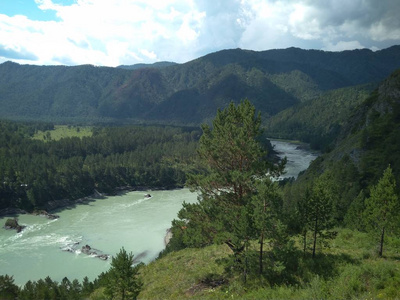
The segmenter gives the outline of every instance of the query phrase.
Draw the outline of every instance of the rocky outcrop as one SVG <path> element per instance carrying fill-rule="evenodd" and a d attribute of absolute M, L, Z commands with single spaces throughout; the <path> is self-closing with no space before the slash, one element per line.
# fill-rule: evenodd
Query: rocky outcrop
<path fill-rule="evenodd" d="M 4 227 L 6 228 L 4 229 L 13 229 L 17 230 L 18 233 L 22 231 L 26 226 L 22 226 L 18 224 L 18 219 L 16 218 L 12 218 L 14 219 L 7 219 Z"/>
<path fill-rule="evenodd" d="M 110 255 L 102 253 L 101 252 L 100 250 L 95 249 L 88 245 L 87 244 L 78 249 L 79 242 L 76 242 L 74 243 L 61 248 L 61 250 L 68 252 L 75 253 L 81 253 L 92 256 L 98 258 L 102 260 L 108 260 L 110 256 Z"/>
<path fill-rule="evenodd" d="M 51 220 L 58 219 L 59 217 L 59 215 L 53 214 L 51 214 L 44 210 L 38 210 L 40 211 L 35 211 L 34 210 L 33 215 L 45 217 Z"/>
<path fill-rule="evenodd" d="M 109 257 L 109 255 L 105 254 L 98 253 L 101 251 L 92 248 L 88 245 L 84 245 L 86 246 L 82 246 L 81 251 L 83 253 L 89 255 L 91 255 L 103 260 L 107 260 Z"/>
<path fill-rule="evenodd" d="M 164 238 L 164 245 L 167 246 L 169 244 L 170 240 L 172 237 L 172 233 L 171 228 L 168 228 L 166 232 L 166 234 Z"/>

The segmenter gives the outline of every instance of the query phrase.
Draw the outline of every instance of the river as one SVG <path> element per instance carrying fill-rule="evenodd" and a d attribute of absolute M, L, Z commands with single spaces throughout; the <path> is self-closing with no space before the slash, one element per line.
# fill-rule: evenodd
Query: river
<path fill-rule="evenodd" d="M 29 215 L 18 215 L 19 224 L 27 226 L 22 232 L 18 233 L 14 230 L 0 229 L 0 275 L 6 274 L 13 275 L 16 284 L 23 284 L 29 280 L 36 280 L 49 276 L 54 280 L 60 281 L 66 276 L 71 280 L 76 278 L 81 281 L 86 275 L 93 281 L 100 273 L 109 269 L 111 259 L 105 261 L 80 252 L 82 246 L 87 245 L 106 254 L 115 255 L 123 247 L 146 263 L 154 259 L 164 247 L 164 239 L 166 232 L 182 205 L 183 201 L 190 202 L 196 201 L 196 194 L 192 193 L 187 189 L 166 191 L 131 192 L 118 196 L 108 197 L 57 212 L 60 218 L 55 220 L 50 220 L 44 217 Z M 5 225 L 6 217 L 1 217 L 0 222 L 1 226 Z M 76 252 L 62 251 L 71 247 Z M 150 193 L 152 198 L 146 198 L 145 193 Z"/>
<path fill-rule="evenodd" d="M 115 255 L 123 247 L 145 263 L 155 259 L 164 247 L 164 238 L 172 220 L 177 217 L 177 213 L 182 206 L 183 200 L 190 203 L 196 201 L 197 195 L 186 189 L 165 191 L 136 191 L 95 200 L 69 208 L 65 208 L 57 213 L 61 218 L 54 220 L 50 220 L 44 217 L 29 215 L 18 215 L 19 223 L 27 227 L 19 233 L 13 230 L 6 230 L 2 227 L 8 217 L 0 217 L 0 275 L 13 275 L 16 284 L 23 285 L 29 280 L 37 280 L 48 276 L 59 282 L 65 277 L 81 281 L 86 275 L 92 282 L 100 273 L 109 270 L 111 260 L 102 260 L 91 255 L 84 254 L 81 250 L 82 246 L 88 245 L 100 253 Z M 287 142 L 277 141 L 271 141 L 279 155 L 288 157 L 287 172 L 284 177 L 296 176 L 299 172 L 307 168 L 310 162 L 316 155 Z M 144 197 L 146 193 L 151 193 L 151 198 Z M 68 249 L 73 251 L 64 251 Z"/>
<path fill-rule="evenodd" d="M 287 162 L 284 174 L 280 176 L 281 179 L 293 177 L 296 178 L 300 172 L 308 168 L 311 162 L 318 157 L 319 153 L 309 149 L 307 144 L 302 143 L 286 142 L 288 141 L 270 139 L 272 145 L 280 158 L 287 157 Z"/>

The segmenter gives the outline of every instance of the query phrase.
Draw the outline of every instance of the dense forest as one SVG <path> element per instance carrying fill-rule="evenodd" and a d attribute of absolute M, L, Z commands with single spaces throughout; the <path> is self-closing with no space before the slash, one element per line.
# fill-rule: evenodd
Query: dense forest
<path fill-rule="evenodd" d="M 400 65 L 400 46 L 394 46 L 380 51 L 362 50 L 331 52 L 293 48 L 257 52 L 239 49 L 225 50 L 210 54 L 183 64 L 162 64 L 154 66 L 138 66 L 119 68 L 99 67 L 87 65 L 69 67 L 65 66 L 44 66 L 22 65 L 10 62 L 0 63 L 0 117 L 13 120 L 49 121 L 59 124 L 115 124 L 150 123 L 198 126 L 213 119 L 218 108 L 226 107 L 232 101 L 239 103 L 241 99 L 248 98 L 262 114 L 263 118 L 267 118 L 297 104 L 318 98 L 326 92 L 353 86 L 379 82 L 385 78 Z"/>
<path fill-rule="evenodd" d="M 282 106 L 266 112 L 255 99 L 226 102 L 224 89 L 214 89 L 220 108 L 212 114 L 205 114 L 197 120 L 206 122 L 200 127 L 140 126 L 92 126 L 88 134 L 77 137 L 83 128 L 71 127 L 77 135 L 55 139 L 51 134 L 55 126 L 50 123 L 28 123 L 1 121 L 0 140 L 0 208 L 15 207 L 30 210 L 46 207 L 46 203 L 62 198 L 75 199 L 89 195 L 95 190 L 112 194 L 118 188 L 174 188 L 186 185 L 199 195 L 197 203 L 184 203 L 176 218 L 171 225 L 172 238 L 157 260 L 147 265 L 133 265 L 133 255 L 123 249 L 113 257 L 110 270 L 91 282 L 86 278 L 81 282 L 64 278 L 60 283 L 47 278 L 18 287 L 11 276 L 0 274 L 0 297 L 8 299 L 160 299 L 192 298 L 203 299 L 399 299 L 400 204 L 398 184 L 400 180 L 400 70 L 396 70 L 378 84 L 361 66 L 372 53 L 362 50 L 338 53 L 331 57 L 323 52 L 289 49 L 259 53 L 234 50 L 205 57 L 194 63 L 218 69 L 214 83 L 219 81 L 232 95 L 237 77 L 248 76 L 250 83 L 263 78 L 258 86 L 270 90 L 286 81 Z M 296 139 L 311 143 L 323 153 L 295 180 L 276 181 L 283 171 L 285 160 L 279 162 L 271 158 L 271 150 L 264 135 Z M 249 68 L 249 57 L 260 59 L 274 59 L 281 69 L 289 63 L 298 65 L 298 71 L 272 74 Z M 188 109 L 197 110 L 199 103 L 211 110 L 198 96 L 198 89 L 186 90 L 176 99 L 189 99 L 181 109 L 189 119 Z M 330 63 L 344 58 L 355 60 L 342 70 L 333 68 Z M 306 76 L 298 61 L 293 61 L 293 52 L 301 60 L 310 63 Z M 154 69 L 138 69 L 146 73 L 179 68 L 175 65 Z M 160 104 L 159 108 L 165 107 L 166 116 L 176 108 L 167 101 Z M 376 54 L 376 58 L 389 53 L 392 58 L 397 56 L 396 47 Z M 195 82 L 193 72 L 186 80 L 178 84 L 189 86 Z M 328 73 L 332 76 L 315 79 L 323 73 Z M 236 65 L 229 63 L 233 56 L 238 60 Z M 239 84 L 238 95 L 246 94 Z M 357 77 L 359 67 L 364 77 Z M 213 85 L 206 85 L 209 93 Z M 273 102 L 265 102 L 265 108 Z"/>
<path fill-rule="evenodd" d="M 34 209 L 45 208 L 49 201 L 64 199 L 69 199 L 73 200 L 93 194 L 95 188 L 102 193 L 114 193 L 118 187 L 135 189 L 142 188 L 162 188 L 167 189 L 181 187 L 185 184 L 186 174 L 194 169 L 195 150 L 200 134 L 199 129 L 189 128 L 155 127 L 143 127 L 137 126 L 92 128 L 92 136 L 82 137 L 68 137 L 57 140 L 48 139 L 46 134 L 43 141 L 32 138 L 36 131 L 51 129 L 54 125 L 46 124 L 25 124 L 6 121 L 1 121 L 0 126 L 0 177 L 2 181 L 0 188 L 0 208 L 15 207 L 31 211 Z"/>
<path fill-rule="evenodd" d="M 34 282 L 29 281 L 22 288 L 14 285 L 12 277 L 5 275 L 0 276 L 2 298 L 8 299 L 118 299 L 141 298 L 145 299 L 164 298 L 216 298 L 237 297 L 246 299 L 263 298 L 333 298 L 397 298 L 400 281 L 398 270 L 399 221 L 400 201 L 397 187 L 399 160 L 377 154 L 381 149 L 362 133 L 360 146 L 365 148 L 366 159 L 370 159 L 372 153 L 382 158 L 379 171 L 367 182 L 368 169 L 357 169 L 349 156 L 335 165 L 327 163 L 321 170 L 321 165 L 335 150 L 323 155 L 296 181 L 279 182 L 273 179 L 283 171 L 285 160 L 278 164 L 268 159 L 267 149 L 260 139 L 262 135 L 261 118 L 250 101 L 246 100 L 237 105 L 231 103 L 225 110 L 219 110 L 211 126 L 203 124 L 200 140 L 197 131 L 184 131 L 174 128 L 108 128 L 93 132 L 93 139 L 109 130 L 115 134 L 123 131 L 172 133 L 178 138 L 184 136 L 188 142 L 193 140 L 192 135 L 196 135 L 197 168 L 187 171 L 186 184 L 199 193 L 198 203 L 184 204 L 176 219 L 172 223 L 172 239 L 158 259 L 147 266 L 133 264 L 133 256 L 123 249 L 112 259 L 111 268 L 92 282 L 85 278 L 82 283 L 66 278 L 57 283 L 48 277 Z M 374 126 L 372 137 L 380 130 L 388 130 L 385 138 L 392 144 L 391 135 L 397 131 L 397 98 L 385 96 L 399 89 L 398 72 L 394 74 L 358 108 L 372 111 L 379 106 L 382 113 L 365 126 L 362 114 L 344 127 L 342 134 L 349 130 L 347 137 L 339 135 L 337 144 L 352 138 L 355 133 L 353 126 L 367 130 Z M 17 126 L 13 123 L 5 123 L 10 127 L 14 126 L 21 136 L 32 130 L 31 126 Z M 42 142 L 43 145 L 52 145 L 52 141 Z M 379 128 L 374 122 L 386 124 Z"/>

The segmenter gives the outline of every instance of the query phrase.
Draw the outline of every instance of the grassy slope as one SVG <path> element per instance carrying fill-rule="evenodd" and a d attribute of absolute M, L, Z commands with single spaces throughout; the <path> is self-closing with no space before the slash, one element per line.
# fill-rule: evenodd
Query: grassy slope
<path fill-rule="evenodd" d="M 230 250 L 225 246 L 213 246 L 202 249 L 187 249 L 172 253 L 144 267 L 140 273 L 144 284 L 143 289 L 138 299 L 184 299 L 188 298 L 207 299 L 327 299 L 400 299 L 400 291 L 398 287 L 400 283 L 400 263 L 399 244 L 400 240 L 396 239 L 388 240 L 385 257 L 380 259 L 376 255 L 376 246 L 366 234 L 346 229 L 338 229 L 339 233 L 336 239 L 331 242 L 330 248 L 325 249 L 313 260 L 308 256 L 304 256 L 299 252 L 298 270 L 294 274 L 297 285 L 278 285 L 271 287 L 267 283 L 256 278 L 250 279 L 245 287 L 240 278 L 225 278 L 226 283 L 216 288 L 204 281 L 214 273 L 214 278 L 223 275 L 223 267 L 217 263 L 218 259 L 230 254 Z"/>
<path fill-rule="evenodd" d="M 92 127 L 84 126 L 73 126 L 59 125 L 55 125 L 55 129 L 53 130 L 42 132 L 44 131 L 38 131 L 33 137 L 33 139 L 42 140 L 47 140 L 47 136 L 46 138 L 47 133 L 50 134 L 51 140 L 60 140 L 61 138 L 72 137 L 79 137 L 79 138 L 92 136 Z"/>
<path fill-rule="evenodd" d="M 202 298 L 211 297 L 214 293 L 213 289 L 200 282 L 210 274 L 215 274 L 219 275 L 223 273 L 223 267 L 216 262 L 220 258 L 226 257 L 230 252 L 229 248 L 223 245 L 219 246 L 214 245 L 203 249 L 186 249 L 172 253 L 148 265 L 141 271 L 141 275 L 144 285 L 143 289 L 139 296 L 140 299 L 164 299 L 191 298 L 195 296 Z"/>

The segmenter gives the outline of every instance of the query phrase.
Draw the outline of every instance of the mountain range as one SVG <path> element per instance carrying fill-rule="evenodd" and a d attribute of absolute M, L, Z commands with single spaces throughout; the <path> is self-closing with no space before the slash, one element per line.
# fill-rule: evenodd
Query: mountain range
<path fill-rule="evenodd" d="M 351 87 L 368 92 L 400 66 L 400 46 L 394 46 L 386 49 L 374 52 L 367 49 L 338 52 L 330 52 L 292 48 L 259 52 L 239 49 L 224 50 L 207 55 L 183 64 L 164 62 L 152 65 L 120 66 L 116 68 L 87 65 L 73 66 L 47 66 L 21 65 L 11 62 L 0 63 L 0 118 L 19 120 L 37 120 L 64 123 L 96 124 L 101 123 L 152 123 L 184 125 L 195 125 L 212 120 L 218 108 L 222 108 L 232 101 L 237 102 L 247 97 L 262 114 L 266 121 L 288 109 L 306 107 L 313 101 L 324 101 L 326 96 L 336 99 L 335 94 L 343 98 L 343 94 L 337 89 L 348 92 Z"/>

